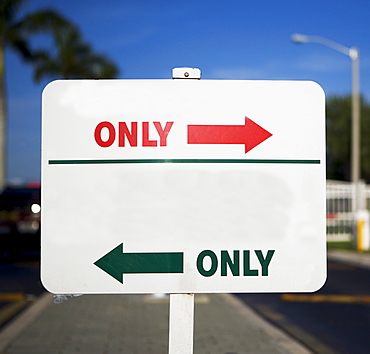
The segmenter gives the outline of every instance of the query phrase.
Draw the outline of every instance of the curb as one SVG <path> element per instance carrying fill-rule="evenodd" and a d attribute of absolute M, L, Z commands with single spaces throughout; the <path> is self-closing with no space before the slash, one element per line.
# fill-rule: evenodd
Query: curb
<path fill-rule="evenodd" d="M 11 342 L 15 338 L 37 318 L 45 309 L 47 307 L 52 304 L 53 295 L 49 293 L 45 292 L 37 298 L 37 300 L 18 316 L 15 317 L 0 333 L 0 353 L 2 353 Z"/>
<path fill-rule="evenodd" d="M 328 260 L 344 263 L 369 270 L 370 268 L 370 254 L 366 253 L 360 253 L 353 251 L 331 250 L 330 249 L 327 253 Z"/>

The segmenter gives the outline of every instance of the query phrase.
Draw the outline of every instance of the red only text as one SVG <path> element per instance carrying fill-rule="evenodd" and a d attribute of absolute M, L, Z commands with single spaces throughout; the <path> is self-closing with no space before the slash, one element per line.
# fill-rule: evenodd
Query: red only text
<path fill-rule="evenodd" d="M 94 136 L 96 143 L 101 147 L 111 147 L 116 141 L 119 147 L 124 147 L 128 144 L 133 147 L 138 146 L 138 122 L 130 122 L 130 129 L 125 122 L 118 122 L 118 126 L 115 127 L 113 124 L 107 121 L 103 121 L 96 126 Z M 153 123 L 153 125 L 159 137 L 159 146 L 167 146 L 167 137 L 171 129 L 174 122 L 166 122 L 164 128 L 160 122 L 141 122 L 141 128 L 142 138 L 140 143 L 142 147 L 154 146 L 158 146 L 158 140 L 149 140 L 149 130 Z M 155 130 L 152 127 L 151 130 Z"/>

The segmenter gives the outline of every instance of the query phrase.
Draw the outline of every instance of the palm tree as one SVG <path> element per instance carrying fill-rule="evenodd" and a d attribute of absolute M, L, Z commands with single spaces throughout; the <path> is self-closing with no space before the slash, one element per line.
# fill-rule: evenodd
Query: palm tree
<path fill-rule="evenodd" d="M 47 51 L 39 51 L 35 53 L 34 60 L 35 71 L 34 72 L 34 78 L 37 82 L 46 77 L 53 78 L 59 77 L 65 79 L 75 78 L 98 79 L 105 78 L 107 79 L 116 77 L 118 74 L 118 69 L 115 64 L 102 55 L 94 53 L 90 45 L 82 41 L 81 35 L 76 27 L 71 27 L 67 30 L 63 31 L 57 31 L 54 36 L 55 43 L 55 49 L 54 53 Z"/>
<path fill-rule="evenodd" d="M 25 0 L 1 0 L 0 5 L 0 189 L 4 186 L 6 175 L 6 127 L 7 123 L 6 108 L 5 70 L 4 55 L 5 48 L 9 47 L 14 50 L 24 59 L 28 61 L 32 61 L 32 53 L 29 43 L 29 35 L 39 32 L 58 31 L 63 31 L 73 25 L 61 15 L 53 10 L 44 10 L 29 14 L 18 20 L 17 14 Z"/>
<path fill-rule="evenodd" d="M 115 64 L 101 55 L 95 53 L 89 44 L 82 41 L 81 36 L 76 26 L 54 10 L 44 10 L 35 12 L 18 19 L 19 9 L 26 0 L 0 0 L 0 190 L 4 186 L 6 177 L 6 99 L 5 80 L 4 51 L 7 46 L 13 49 L 24 59 L 35 66 L 34 79 L 38 82 L 42 77 L 65 78 L 112 78 L 118 76 L 118 70 Z M 49 32 L 54 38 L 55 56 L 44 50 L 31 50 L 29 42 L 29 36 L 38 32 Z"/>

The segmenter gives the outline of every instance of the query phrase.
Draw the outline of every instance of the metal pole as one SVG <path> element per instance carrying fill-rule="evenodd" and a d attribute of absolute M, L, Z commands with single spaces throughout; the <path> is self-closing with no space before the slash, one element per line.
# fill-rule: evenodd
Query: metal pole
<path fill-rule="evenodd" d="M 359 82 L 359 54 L 357 48 L 351 48 L 349 53 L 352 63 L 352 145 L 351 168 L 351 181 L 357 185 L 359 181 L 360 177 L 360 105 Z M 359 203 L 356 197 L 356 212 L 358 209 Z"/>
<path fill-rule="evenodd" d="M 361 152 L 360 145 L 361 147 L 360 134 L 360 103 L 359 80 L 359 53 L 357 48 L 351 47 L 349 53 L 352 63 L 352 145 L 351 168 L 351 179 L 355 187 L 355 197 L 353 209 L 354 213 L 356 242 L 357 250 L 362 251 L 364 250 L 364 243 L 363 243 L 365 224 L 363 214 L 362 198 L 364 197 L 363 190 L 360 185 L 360 156 Z"/>

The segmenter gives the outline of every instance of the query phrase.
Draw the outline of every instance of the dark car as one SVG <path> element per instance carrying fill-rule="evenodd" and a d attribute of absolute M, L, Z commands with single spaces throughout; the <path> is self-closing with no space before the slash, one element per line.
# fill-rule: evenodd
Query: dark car
<path fill-rule="evenodd" d="M 40 184 L 30 184 L 30 185 L 19 187 L 8 187 L 4 189 L 0 195 L 0 256 L 13 256 L 20 255 L 25 251 L 39 251 L 40 247 L 40 210 L 41 212 L 40 188 Z"/>

